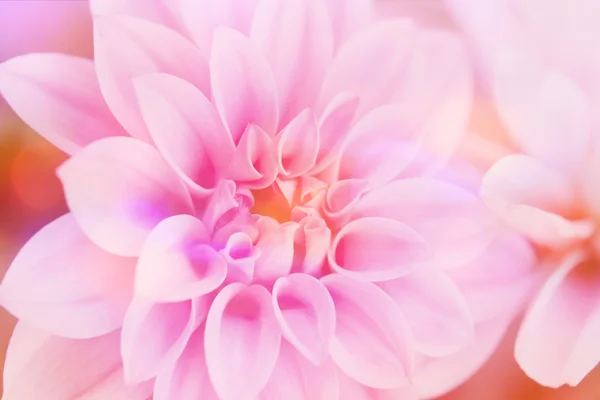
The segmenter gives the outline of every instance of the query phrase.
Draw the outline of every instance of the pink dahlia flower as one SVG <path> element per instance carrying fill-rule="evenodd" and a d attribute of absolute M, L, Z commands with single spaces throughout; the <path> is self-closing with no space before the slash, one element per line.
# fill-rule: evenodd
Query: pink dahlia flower
<path fill-rule="evenodd" d="M 506 156 L 496 162 L 487 173 L 483 182 L 482 193 L 509 226 L 525 234 L 537 245 L 544 283 L 531 305 L 518 335 L 515 352 L 517 361 L 528 375 L 543 385 L 557 387 L 563 384 L 577 385 L 600 361 L 600 164 L 600 120 L 595 112 L 600 104 L 600 58 L 594 48 L 600 45 L 600 8 L 597 1 L 582 0 L 577 2 L 496 0 L 492 1 L 448 0 L 450 5 L 472 40 L 498 110 L 513 140 L 513 150 L 520 153 Z"/>
<path fill-rule="evenodd" d="M 43 136 L 72 156 L 58 170 L 70 211 L 38 232 L 18 254 L 0 287 L 0 303 L 20 319 L 10 344 L 4 379 L 6 400 L 125 399 L 338 399 L 348 400 L 429 397 L 442 393 L 468 377 L 492 351 L 523 295 L 533 254 L 520 237 L 495 235 L 495 223 L 462 174 L 443 166 L 463 132 L 470 111 L 471 79 L 462 45 L 450 32 L 422 30 L 404 19 L 380 22 L 372 16 L 370 1 L 265 0 L 244 2 L 216 0 L 174 2 L 94 0 L 95 61 L 54 54 L 35 54 L 15 58 L 0 66 L 0 91 L 19 115 Z"/>

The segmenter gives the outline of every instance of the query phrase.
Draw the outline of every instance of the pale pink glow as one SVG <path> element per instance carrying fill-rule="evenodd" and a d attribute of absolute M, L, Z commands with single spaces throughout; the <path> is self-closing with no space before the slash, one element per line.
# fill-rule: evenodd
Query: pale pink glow
<path fill-rule="evenodd" d="M 447 0 L 448 4 L 471 41 L 497 109 L 513 141 L 512 148 L 522 154 L 509 154 L 498 160 L 484 176 L 481 194 L 509 227 L 524 234 L 537 245 L 542 274 L 547 278 L 532 301 L 517 338 L 515 353 L 517 361 L 529 376 L 545 386 L 577 385 L 600 361 L 600 253 L 598 245 L 600 236 L 600 163 L 599 121 L 596 113 L 600 98 L 600 59 L 597 52 L 589 50 L 600 45 L 600 31 L 597 23 L 600 13 L 598 2 L 584 0 L 575 2 L 496 0 L 484 2 L 467 0 Z"/>
<path fill-rule="evenodd" d="M 379 399 L 432 397 L 450 390 L 468 378 L 490 354 L 523 301 L 531 280 L 532 251 L 521 238 L 498 231 L 495 219 L 476 194 L 477 178 L 448 162 L 467 128 L 472 98 L 472 76 L 462 42 L 453 32 L 426 29 L 409 20 L 378 20 L 369 0 L 260 0 L 235 9 L 233 1 L 212 0 L 172 2 L 93 0 L 95 61 L 56 55 L 25 55 L 0 65 L 0 91 L 23 120 L 71 156 L 58 170 L 70 211 L 35 235 L 16 258 L 0 288 L 0 303 L 21 320 L 10 344 L 5 377 L 6 400 L 39 400 L 56 390 L 56 399 L 96 396 L 113 399 L 249 399 Z M 47 345 L 32 347 L 22 343 L 40 330 Z"/>

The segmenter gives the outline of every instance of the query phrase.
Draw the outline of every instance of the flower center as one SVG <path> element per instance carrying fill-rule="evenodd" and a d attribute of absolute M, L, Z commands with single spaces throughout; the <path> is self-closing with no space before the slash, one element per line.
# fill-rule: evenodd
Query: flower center
<path fill-rule="evenodd" d="M 253 214 L 256 214 L 273 218 L 280 223 L 283 223 L 291 220 L 291 210 L 292 208 L 283 194 L 279 193 L 275 190 L 274 186 L 271 186 L 265 189 L 252 191 L 254 199 L 254 204 L 249 211 Z"/>

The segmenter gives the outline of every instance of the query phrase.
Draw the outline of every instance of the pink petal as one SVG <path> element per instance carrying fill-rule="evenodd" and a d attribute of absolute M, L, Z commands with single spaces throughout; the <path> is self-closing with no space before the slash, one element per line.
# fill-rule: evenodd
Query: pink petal
<path fill-rule="evenodd" d="M 243 232 L 235 232 L 229 236 L 225 246 L 220 252 L 225 259 L 228 267 L 227 274 L 227 280 L 246 283 L 250 283 L 254 276 L 254 270 L 256 261 L 261 255 L 260 249 L 254 247 L 252 238 Z"/>
<path fill-rule="evenodd" d="M 235 148 L 233 142 L 227 133 L 214 107 L 202 92 L 189 83 L 177 77 L 165 74 L 153 74 L 135 78 L 134 85 L 141 112 L 154 143 L 168 161 L 192 186 L 204 192 L 215 188 L 219 179 L 231 161 Z"/>
<path fill-rule="evenodd" d="M 98 336 L 115 330 L 120 327 L 128 305 L 131 298 L 135 259 L 125 258 L 110 254 L 95 245 L 84 235 L 71 214 L 67 214 L 50 223 L 31 238 L 20 251 L 7 272 L 0 287 L 0 304 L 23 322 L 52 334 L 72 338 L 86 338 Z"/>
<path fill-rule="evenodd" d="M 373 284 L 355 280 L 335 274 L 324 277 L 322 281 L 329 291 L 333 299 L 336 311 L 336 331 L 330 347 L 330 355 L 341 370 L 359 383 L 375 388 L 390 389 L 406 385 L 413 368 L 413 359 L 411 335 L 406 319 L 391 298 Z"/>
<path fill-rule="evenodd" d="M 191 201 L 183 183 L 155 149 L 149 145 L 132 138 L 107 138 L 89 145 L 64 163 L 58 170 L 59 177 L 64 187 L 67 204 L 86 235 L 94 242 L 112 253 L 127 256 L 135 256 L 139 254 L 144 241 L 152 229 L 163 219 L 172 215 L 192 213 Z"/>
<path fill-rule="evenodd" d="M 311 364 L 299 354 L 295 348 L 285 341 L 282 342 L 279 357 L 275 368 L 268 383 L 258 397 L 258 400 L 274 400 L 278 399 L 295 400 L 334 400 L 339 399 L 338 394 L 339 389 L 338 386 L 336 368 L 330 357 L 325 361 L 323 365 L 317 367 Z"/>
<path fill-rule="evenodd" d="M 259 0 L 249 0 L 242 2 L 235 0 L 180 0 L 179 7 L 184 24 L 203 54 L 210 55 L 214 31 L 217 27 L 222 26 L 234 29 L 247 36 L 250 32 L 253 16 Z"/>
<path fill-rule="evenodd" d="M 585 259 L 583 254 L 573 253 L 564 259 L 559 267 L 545 284 L 528 311 L 522 324 L 516 341 L 515 354 L 518 363 L 531 378 L 546 386 L 558 387 L 565 383 L 576 385 L 593 369 L 600 360 L 600 354 L 597 347 L 597 339 L 600 332 L 600 276 L 596 273 L 597 265 L 590 265 L 593 261 Z"/>
<path fill-rule="evenodd" d="M 289 274 L 292 268 L 294 257 L 294 241 L 295 235 L 300 226 L 298 223 L 291 221 L 280 225 L 277 221 L 268 217 L 261 217 L 258 221 L 260 235 L 256 245 L 260 251 L 260 255 L 256 262 L 255 273 L 255 278 L 261 280 L 272 281 L 278 278 Z"/>
<path fill-rule="evenodd" d="M 339 390 L 339 399 L 342 400 L 411 400 L 419 400 L 411 386 L 406 386 L 394 389 L 376 389 L 365 386 L 359 383 L 342 372 L 338 370 Z"/>
<path fill-rule="evenodd" d="M 328 256 L 331 267 L 338 273 L 362 280 L 373 281 L 384 281 L 396 278 L 409 272 L 433 256 L 433 252 L 425 240 L 409 227 L 397 221 L 383 218 L 362 218 L 351 222 L 342 227 L 333 240 Z"/>
<path fill-rule="evenodd" d="M 357 205 L 355 211 L 356 217 L 362 216 L 391 218 L 402 222 L 414 229 L 435 251 L 436 263 L 445 268 L 461 265 L 475 258 L 489 245 L 496 231 L 494 221 L 489 211 L 475 195 L 462 188 L 446 182 L 428 178 L 415 178 L 394 181 L 363 196 Z"/>
<path fill-rule="evenodd" d="M 492 166 L 485 175 L 482 184 L 481 193 L 484 198 L 509 204 L 529 205 L 550 212 L 562 214 L 571 211 L 574 205 L 574 189 L 569 181 L 569 177 L 563 173 L 545 165 L 535 158 L 524 155 L 511 155 L 501 159 Z"/>
<path fill-rule="evenodd" d="M 340 180 L 332 184 L 327 191 L 326 200 L 323 211 L 328 220 L 336 227 L 340 227 L 346 224 L 350 218 L 353 211 L 360 198 L 366 191 L 368 185 L 368 181 L 361 179 L 349 179 L 347 180 Z"/>
<path fill-rule="evenodd" d="M 235 182 L 228 180 L 221 180 L 214 191 L 210 195 L 202 205 L 204 212 L 202 218 L 202 220 L 208 232 L 214 232 L 227 218 L 228 214 L 235 210 L 240 204 L 237 199 L 237 190 Z"/>
<path fill-rule="evenodd" d="M 125 380 L 129 383 L 137 383 L 155 377 L 161 369 L 175 362 L 182 352 L 194 329 L 203 321 L 209 306 L 205 299 L 196 299 L 188 301 L 172 303 L 153 303 L 136 299 L 131 303 L 124 320 L 121 338 L 121 355 L 123 360 Z"/>
<path fill-rule="evenodd" d="M 264 388 L 275 366 L 279 352 L 281 335 L 272 307 L 270 293 L 262 286 L 248 286 L 238 283 L 233 283 L 222 290 L 215 299 L 208 314 L 206 322 L 205 341 L 206 361 L 210 378 L 218 395 L 222 398 L 230 399 L 253 398 Z"/>
<path fill-rule="evenodd" d="M 591 213 L 598 218 L 600 218 L 600 190 L 597 189 L 600 188 L 600 140 L 596 139 L 596 143 L 589 156 L 582 175 L 582 183 L 584 200 Z"/>
<path fill-rule="evenodd" d="M 317 215 L 308 215 L 299 220 L 300 225 L 295 237 L 294 256 L 295 270 L 314 276 L 319 276 L 327 255 L 331 241 L 332 232 L 325 221 Z"/>
<path fill-rule="evenodd" d="M 523 88 L 515 88 L 515 84 L 521 85 L 521 80 L 511 72 L 504 72 L 494 83 L 499 111 L 514 138 L 523 150 L 547 164 L 552 165 L 568 173 L 576 173 L 590 146 L 591 130 L 591 112 L 588 99 L 585 94 L 575 83 L 565 76 L 552 72 L 533 77 L 534 84 L 527 85 L 528 92 L 523 93 Z M 510 60 L 505 68 L 523 69 L 518 60 Z"/>
<path fill-rule="evenodd" d="M 278 170 L 277 156 L 275 146 L 271 138 L 259 127 L 255 125 L 249 125 L 242 135 L 240 139 L 231 164 L 228 169 L 227 178 L 234 180 L 241 186 L 253 189 L 262 189 L 267 187 L 272 184 L 277 176 Z"/>
<path fill-rule="evenodd" d="M 413 389 L 419 399 L 428 399 L 437 398 L 453 390 L 473 376 L 493 354 L 504 336 L 509 325 L 514 320 L 514 312 L 509 314 L 478 325 L 477 324 L 473 342 L 454 354 L 444 357 L 428 358 L 416 367 L 413 377 Z"/>
<path fill-rule="evenodd" d="M 394 105 L 386 105 L 375 109 L 358 121 L 348 134 L 348 138 L 342 153 L 339 170 L 339 179 L 364 179 L 370 182 L 370 187 L 379 186 L 395 178 L 415 157 L 419 149 L 416 142 L 418 133 L 413 126 L 407 124 L 406 116 L 402 113 L 402 109 Z"/>
<path fill-rule="evenodd" d="M 335 46 L 336 50 L 351 37 L 372 22 L 373 16 L 373 1 L 369 0 L 349 0 L 345 1 L 333 0 L 326 0 L 325 3 L 327 7 L 332 21 Z"/>
<path fill-rule="evenodd" d="M 307 274 L 291 274 L 276 281 L 272 291 L 275 314 L 281 327 L 284 337 L 305 357 L 315 365 L 321 365 L 328 356 L 330 342 L 335 330 L 335 311 L 333 302 L 327 290 L 319 280 Z"/>
<path fill-rule="evenodd" d="M 330 67 L 324 81 L 320 99 L 320 105 L 326 104 L 335 96 L 340 93 L 349 92 L 356 94 L 361 101 L 356 115 L 361 116 L 372 109 L 390 101 L 394 91 L 402 78 L 404 67 L 408 61 L 411 48 L 410 39 L 414 34 L 412 25 L 404 21 L 379 23 L 355 36 L 350 40 L 339 50 Z M 392 42 L 389 38 L 396 38 Z M 377 64 L 372 62 L 378 60 Z"/>
<path fill-rule="evenodd" d="M 91 339 L 77 340 L 53 336 L 30 327 L 23 322 L 19 322 L 14 331 L 7 351 L 4 375 L 4 387 L 3 400 L 76 399 L 146 400 L 152 394 L 152 385 L 147 383 L 128 386 L 123 380 L 123 373 L 119 350 L 119 331 Z"/>
<path fill-rule="evenodd" d="M 196 400 L 200 399 L 207 400 L 220 400 L 214 390 L 209 378 L 205 359 L 204 338 L 204 324 L 193 333 L 181 355 L 173 365 L 159 373 L 156 379 L 153 396 L 153 400 Z"/>
<path fill-rule="evenodd" d="M 392 101 L 403 110 L 403 115 L 407 116 L 412 124 L 419 125 L 422 149 L 433 156 L 432 164 L 428 168 L 435 170 L 440 168 L 452 155 L 468 130 L 472 108 L 473 82 L 471 66 L 464 42 L 459 35 L 441 30 L 421 29 L 413 40 L 415 50 L 406 68 L 403 83 L 395 93 Z"/>
<path fill-rule="evenodd" d="M 490 321 L 508 313 L 519 311 L 529 296 L 538 275 L 536 268 L 538 260 L 530 243 L 520 236 L 511 233 L 496 236 L 488 248 L 472 261 L 448 271 L 448 275 L 457 286 L 466 299 L 474 319 L 478 323 Z"/>
<path fill-rule="evenodd" d="M 214 102 L 235 143 L 239 142 L 242 135 L 250 123 L 259 127 L 270 136 L 274 136 L 278 123 L 277 94 L 274 78 L 267 62 L 251 42 L 240 33 L 226 28 L 218 28 L 214 33 L 214 39 L 210 61 L 211 83 L 213 91 Z"/>
<path fill-rule="evenodd" d="M 167 3 L 163 0 L 90 0 L 90 5 L 93 16 L 127 16 L 139 18 L 171 27 L 176 26 L 174 16 L 171 12 Z"/>
<path fill-rule="evenodd" d="M 354 120 L 359 103 L 358 97 L 349 93 L 341 93 L 332 99 L 323 111 L 319 124 L 319 151 L 313 173 L 318 173 L 322 171 L 333 161 L 340 151 Z"/>
<path fill-rule="evenodd" d="M 421 268 L 393 281 L 382 282 L 378 285 L 394 300 L 405 316 L 414 337 L 415 349 L 423 354 L 438 357 L 451 354 L 466 346 L 474 337 L 474 326 L 473 319 L 466 301 L 459 289 L 445 273 L 435 268 Z"/>
<path fill-rule="evenodd" d="M 178 215 L 164 220 L 158 224 L 148 237 L 144 244 L 136 267 L 135 290 L 136 297 L 140 297 L 150 301 L 163 302 L 172 302 L 188 300 L 210 293 L 221 285 L 227 274 L 227 266 L 225 260 L 210 246 L 208 233 L 202 222 L 189 215 Z"/>
<path fill-rule="evenodd" d="M 313 167 L 316 161 L 319 148 L 319 133 L 316 118 L 313 112 L 309 109 L 306 109 L 301 112 L 279 133 L 277 151 L 279 166 L 279 170 L 282 175 L 289 178 L 294 178 L 304 174 Z"/>
<path fill-rule="evenodd" d="M 561 250 L 589 238 L 594 233 L 595 223 L 591 220 L 571 221 L 559 215 L 526 205 L 508 205 L 487 200 L 488 203 L 495 212 L 512 230 L 524 235 L 534 242 L 541 245 Z"/>
<path fill-rule="evenodd" d="M 132 136 L 149 141 L 150 136 L 141 115 L 133 85 L 132 78 L 146 74 L 163 72 L 179 77 L 191 83 L 206 95 L 210 93 L 209 75 L 207 62 L 192 43 L 174 31 L 155 23 L 136 18 L 120 17 L 96 17 L 94 23 L 94 54 L 100 87 L 109 107 L 115 116 Z"/>
<path fill-rule="evenodd" d="M 100 92 L 92 61 L 71 56 L 55 54 L 30 54 L 14 58 L 0 65 L 0 92 L 15 111 L 30 127 L 60 149 L 71 155 L 84 146 L 103 137 L 127 135 L 111 114 Z"/>
<path fill-rule="evenodd" d="M 314 104 L 325 74 L 333 56 L 333 39 L 331 23 L 327 10 L 322 1 L 318 0 L 261 0 L 258 4 L 255 14 L 250 38 L 256 43 L 269 62 L 276 82 L 279 106 L 280 127 L 285 126 L 303 109 Z"/>

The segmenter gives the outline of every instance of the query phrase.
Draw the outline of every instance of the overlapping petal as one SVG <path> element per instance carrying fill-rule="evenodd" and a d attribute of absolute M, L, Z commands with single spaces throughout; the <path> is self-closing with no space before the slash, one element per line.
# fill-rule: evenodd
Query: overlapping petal
<path fill-rule="evenodd" d="M 117 256 L 107 252 L 90 241 L 81 230 L 72 214 L 67 214 L 52 222 L 32 237 L 15 258 L 0 286 L 0 304 L 24 322 L 50 334 L 79 339 L 95 337 L 111 332 L 121 327 L 124 315 L 132 296 L 132 287 L 135 263 L 135 259 Z"/>
<path fill-rule="evenodd" d="M 110 112 L 100 91 L 93 62 L 82 58 L 57 54 L 30 54 L 11 59 L 0 66 L 0 93 L 17 113 L 26 123 L 54 145 L 67 153 L 72 154 L 89 143 L 106 137 L 127 135 Z"/>

